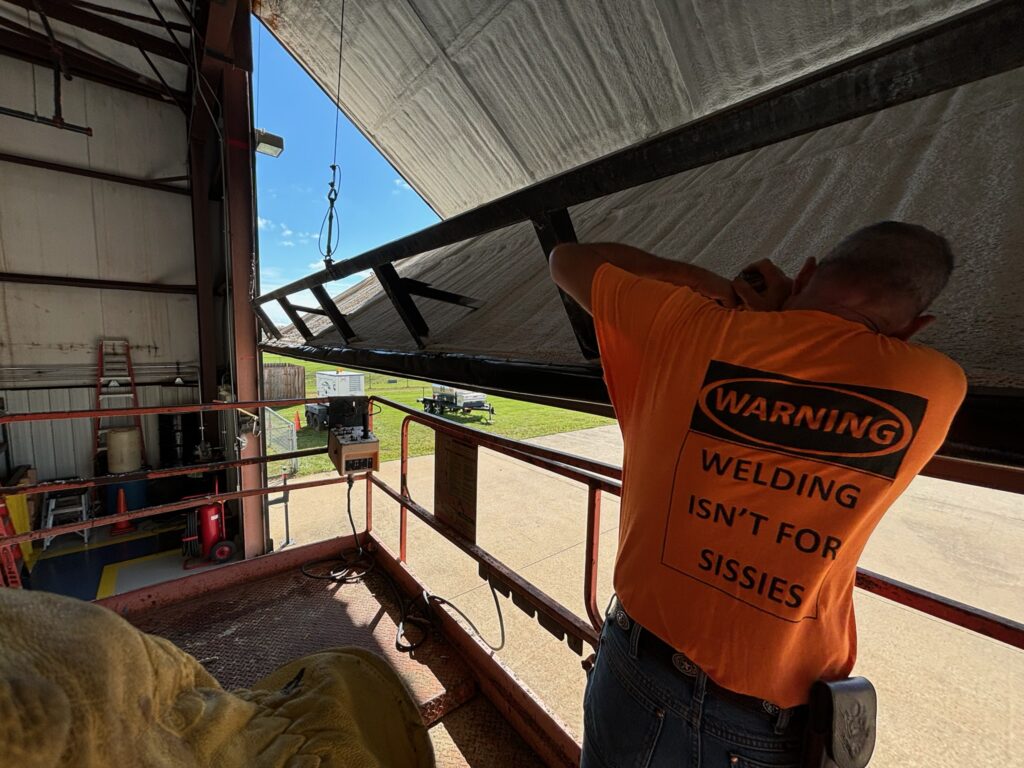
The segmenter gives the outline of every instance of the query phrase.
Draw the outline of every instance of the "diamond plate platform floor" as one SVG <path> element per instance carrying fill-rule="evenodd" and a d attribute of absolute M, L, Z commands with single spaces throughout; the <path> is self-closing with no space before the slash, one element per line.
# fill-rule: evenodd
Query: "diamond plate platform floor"
<path fill-rule="evenodd" d="M 200 660 L 226 689 L 247 687 L 288 661 L 327 648 L 356 645 L 385 657 L 406 681 L 430 728 L 438 765 L 445 768 L 496 768 L 543 765 L 539 759 L 483 695 L 477 692 L 474 677 L 456 651 L 436 631 L 411 655 L 395 649 L 398 613 L 393 593 L 384 576 L 371 571 L 362 582 L 343 584 L 309 578 L 297 570 L 203 595 L 197 599 L 133 614 L 129 618 L 139 629 L 168 639 Z"/>

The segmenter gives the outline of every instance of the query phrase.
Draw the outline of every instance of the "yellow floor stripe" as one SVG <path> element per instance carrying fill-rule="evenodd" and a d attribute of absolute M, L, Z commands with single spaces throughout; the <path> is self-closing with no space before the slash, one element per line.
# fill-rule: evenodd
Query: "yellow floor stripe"
<path fill-rule="evenodd" d="M 104 567 L 101 576 L 97 590 L 96 599 L 101 599 L 115 595 L 116 589 L 118 564 L 112 564 Z"/>
<path fill-rule="evenodd" d="M 48 559 L 82 552 L 157 535 L 164 532 L 175 530 L 183 530 L 183 526 L 179 523 L 148 530 L 141 530 L 134 533 L 121 535 L 112 538 L 108 538 L 88 544 L 83 543 L 59 548 L 49 548 L 38 556 L 37 560 Z"/>
<path fill-rule="evenodd" d="M 168 557 L 170 555 L 180 556 L 180 550 L 169 550 L 107 565 L 103 569 L 96 595 L 97 600 L 112 596 L 116 593 L 118 572 L 124 567 L 151 560 Z"/>

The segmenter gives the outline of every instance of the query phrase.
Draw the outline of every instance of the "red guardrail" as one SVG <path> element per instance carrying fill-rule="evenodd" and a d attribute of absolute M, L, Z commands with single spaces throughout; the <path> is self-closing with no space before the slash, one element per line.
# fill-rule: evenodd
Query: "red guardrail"
<path fill-rule="evenodd" d="M 366 514 L 368 533 L 372 528 L 372 486 L 376 485 L 400 505 L 400 560 L 404 563 L 407 553 L 407 519 L 409 510 L 480 563 L 481 574 L 500 583 L 517 598 L 538 611 L 540 621 L 551 631 L 568 635 L 573 646 L 579 641 L 595 644 L 603 619 L 596 600 L 601 493 L 621 494 L 621 468 L 616 466 L 469 428 L 383 398 L 372 397 L 369 401 L 403 412 L 401 451 L 401 490 L 396 491 L 371 473 L 367 473 Z M 588 490 L 587 526 L 585 550 L 584 600 L 590 626 L 490 554 L 445 525 L 411 498 L 408 491 L 408 428 L 414 422 L 583 484 Z M 856 586 L 903 605 L 1019 648 L 1024 648 L 1024 624 L 979 609 L 863 569 L 858 569 Z M 83 480 L 43 482 L 30 486 L 0 488 L 0 495 L 95 487 L 117 482 L 175 476 L 320 454 L 326 449 L 311 449 L 283 454 L 105 476 Z M 268 495 L 280 491 L 276 486 L 215 494 L 15 535 L 0 536 L 0 547 L 195 507 L 205 503 Z M 0 415 L 0 424 L 120 415 L 142 415 L 240 410 L 329 402 L 327 398 L 199 404 L 192 405 Z M 347 482 L 344 476 L 288 485 L 289 491 Z M 1013 471 L 1010 486 L 1016 486 L 1021 475 L 1013 468 L 1000 468 Z M 971 462 L 961 462 L 966 474 L 971 475 Z"/>
<path fill-rule="evenodd" d="M 585 485 L 588 492 L 587 525 L 585 549 L 584 602 L 593 629 L 598 632 L 604 620 L 597 603 L 597 583 L 601 496 L 605 492 L 621 496 L 621 469 L 611 465 L 487 433 L 420 412 L 402 404 L 375 397 L 370 400 L 407 414 L 402 426 L 401 457 L 401 492 L 396 492 L 376 477 L 367 476 L 367 481 L 381 488 L 400 505 L 400 560 L 405 563 L 407 551 L 407 515 L 409 511 L 440 532 L 502 579 L 516 580 L 516 585 L 530 604 L 557 617 L 574 614 L 472 543 L 468 542 L 414 502 L 408 492 L 408 431 L 410 423 L 419 423 L 436 431 L 445 432 L 473 445 L 490 449 Z M 1024 650 L 1024 624 L 859 568 L 856 583 L 860 588 L 934 617 Z M 597 635 L 577 629 L 577 637 L 588 642 Z M 571 622 L 558 618 L 558 624 L 569 632 Z"/>

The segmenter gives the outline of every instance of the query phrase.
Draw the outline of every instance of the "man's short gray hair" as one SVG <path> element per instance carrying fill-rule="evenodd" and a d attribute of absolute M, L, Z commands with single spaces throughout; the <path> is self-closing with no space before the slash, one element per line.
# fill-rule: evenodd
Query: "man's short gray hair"
<path fill-rule="evenodd" d="M 863 285 L 868 285 L 886 293 L 902 295 L 913 300 L 919 314 L 924 311 L 945 288 L 954 265 L 954 257 L 948 241 L 940 235 L 922 226 L 894 221 L 883 221 L 855 231 L 840 242 L 820 262 L 819 271 L 823 276 L 836 277 Z"/>

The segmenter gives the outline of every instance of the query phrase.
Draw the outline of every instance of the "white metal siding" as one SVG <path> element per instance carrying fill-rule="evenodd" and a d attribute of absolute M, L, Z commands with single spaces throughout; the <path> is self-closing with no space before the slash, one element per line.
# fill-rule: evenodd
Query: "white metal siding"
<path fill-rule="evenodd" d="M 179 284 L 195 283 L 190 199 L 184 196 L 0 161 L 0 270 L 21 273 Z M 95 344 L 101 336 L 129 337 L 135 363 L 193 363 L 199 358 L 195 300 L 192 296 L 0 283 L 0 366 L 95 363 Z M 93 128 L 92 138 L 0 115 L 0 151 L 138 178 L 178 177 L 187 174 L 187 138 L 184 117 L 177 107 L 77 78 L 63 84 L 65 120 Z M 51 109 L 51 70 L 0 56 L 0 104 L 46 115 Z"/>
<path fill-rule="evenodd" d="M 91 478 L 93 461 L 92 424 L 88 418 L 45 422 L 16 423 L 9 425 L 12 463 L 32 465 L 37 468 L 40 480 L 78 476 Z M 6 410 L 10 413 L 31 413 L 93 409 L 95 392 L 87 388 L 62 388 L 64 389 L 0 390 L 0 397 L 6 401 Z M 141 406 L 188 404 L 199 402 L 198 388 L 189 386 L 142 386 L 138 388 Z M 159 466 L 158 416 L 143 416 L 143 432 L 148 462 L 154 466 Z"/>

